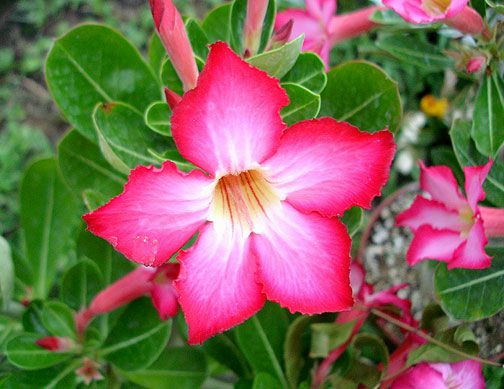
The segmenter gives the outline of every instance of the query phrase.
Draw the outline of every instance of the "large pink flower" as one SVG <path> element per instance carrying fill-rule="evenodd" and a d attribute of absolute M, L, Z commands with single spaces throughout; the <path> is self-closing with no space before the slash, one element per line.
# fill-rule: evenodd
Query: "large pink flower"
<path fill-rule="evenodd" d="M 469 0 L 383 0 L 384 5 L 391 8 L 409 22 L 417 24 L 426 23 L 430 23 L 434 21 L 452 17 L 461 12 L 466 6 Z"/>
<path fill-rule="evenodd" d="M 477 203 L 484 199 L 485 195 L 482 185 L 492 165 L 492 161 L 482 166 L 464 167 L 466 199 L 460 192 L 456 181 L 450 169 L 445 166 L 436 166 L 428 168 L 421 163 L 420 185 L 423 190 L 430 195 L 430 200 L 422 196 L 417 196 L 412 206 L 397 217 L 397 224 L 411 228 L 415 235 L 407 254 L 407 261 L 411 266 L 425 259 L 435 259 L 448 263 L 448 269 L 459 268 L 481 269 L 490 266 L 492 260 L 485 252 L 484 247 L 487 243 L 482 217 Z"/>
<path fill-rule="evenodd" d="M 485 384 L 480 363 L 473 360 L 467 360 L 455 363 L 422 363 L 409 369 L 394 380 L 390 389 L 422 389 L 426 388 L 433 389 L 485 389 Z"/>
<path fill-rule="evenodd" d="M 181 270 L 176 284 L 179 294 L 179 301 L 189 326 L 189 343 L 198 343 L 247 319 L 262 307 L 266 298 L 277 302 L 293 311 L 311 314 L 349 309 L 353 302 L 349 279 L 349 260 L 350 240 L 345 227 L 336 217 L 353 205 L 368 207 L 386 181 L 395 146 L 390 132 L 364 133 L 348 124 L 326 118 L 304 121 L 286 129 L 278 112 L 290 101 L 278 81 L 243 61 L 223 42 L 212 44 L 207 62 L 195 89 L 188 91 L 174 109 L 171 119 L 173 138 L 181 154 L 201 169 L 182 174 L 169 160 L 160 168 L 139 166 L 132 171 L 123 193 L 102 207 L 84 216 L 90 231 L 108 241 L 131 260 L 150 266 L 160 266 L 198 232 L 198 239 L 194 246 L 178 254 Z"/>

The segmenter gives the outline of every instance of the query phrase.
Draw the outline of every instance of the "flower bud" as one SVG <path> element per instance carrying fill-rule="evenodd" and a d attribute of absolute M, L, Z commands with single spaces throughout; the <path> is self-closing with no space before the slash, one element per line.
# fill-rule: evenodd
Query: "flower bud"
<path fill-rule="evenodd" d="M 247 0 L 247 10 L 244 31 L 244 50 L 248 51 L 250 56 L 255 54 L 259 48 L 264 18 L 265 17 L 269 1 L 267 0 Z"/>
<path fill-rule="evenodd" d="M 467 62 L 466 67 L 466 71 L 469 73 L 475 73 L 480 71 L 486 64 L 486 57 L 482 55 L 478 55 L 470 58 Z"/>
<path fill-rule="evenodd" d="M 64 337 L 47 336 L 37 340 L 35 343 L 39 346 L 47 350 L 55 352 L 64 352 L 68 351 L 73 348 L 74 342 L 70 338 Z"/>

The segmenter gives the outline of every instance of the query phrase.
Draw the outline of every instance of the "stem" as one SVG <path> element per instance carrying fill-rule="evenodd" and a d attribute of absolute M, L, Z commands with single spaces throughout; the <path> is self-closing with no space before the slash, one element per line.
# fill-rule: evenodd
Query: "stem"
<path fill-rule="evenodd" d="M 311 389 L 317 389 L 321 387 L 324 383 L 333 363 L 337 360 L 346 349 L 353 339 L 353 334 L 346 342 L 341 345 L 330 352 L 328 356 L 324 359 L 318 367 L 315 374 L 312 385 L 311 384 Z"/>
<path fill-rule="evenodd" d="M 438 346 L 448 351 L 467 359 L 471 359 L 481 363 L 498 367 L 504 367 L 501 364 L 488 360 L 477 357 L 459 350 L 448 345 L 436 339 L 420 330 L 400 321 L 389 315 L 373 307 L 370 311 L 375 315 L 384 319 L 395 325 L 408 331 L 413 333 L 429 342 Z"/>
<path fill-rule="evenodd" d="M 368 223 L 361 236 L 359 244 L 359 249 L 355 259 L 358 263 L 363 264 L 363 258 L 374 224 L 380 217 L 381 212 L 387 207 L 391 204 L 399 197 L 406 193 L 418 190 L 419 186 L 417 182 L 413 182 L 404 186 L 393 193 L 387 197 L 371 212 Z"/>

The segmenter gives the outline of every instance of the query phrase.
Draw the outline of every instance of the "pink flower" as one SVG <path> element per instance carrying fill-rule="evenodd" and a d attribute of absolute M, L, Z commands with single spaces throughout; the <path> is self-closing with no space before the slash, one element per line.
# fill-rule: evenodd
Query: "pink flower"
<path fill-rule="evenodd" d="M 311 314 L 349 309 L 353 302 L 349 280 L 350 240 L 345 227 L 336 217 L 353 205 L 368 207 L 387 179 L 395 147 L 390 132 L 364 133 L 348 124 L 326 118 L 303 121 L 287 129 L 278 112 L 290 101 L 278 81 L 240 59 L 224 42 L 213 44 L 196 88 L 186 93 L 174 109 L 171 120 L 173 138 L 181 155 L 201 169 L 182 174 L 170 160 L 160 168 L 139 166 L 132 171 L 123 193 L 102 207 L 84 216 L 90 231 L 108 241 L 131 260 L 150 266 L 158 266 L 164 263 L 197 232 L 199 237 L 194 246 L 178 255 L 181 268 L 176 284 L 180 303 L 189 327 L 189 343 L 199 343 L 246 320 L 260 309 L 267 298 L 295 311 Z"/>
<path fill-rule="evenodd" d="M 305 35 L 303 46 L 303 51 L 311 51 L 320 55 L 327 67 L 329 66 L 329 53 L 333 45 L 344 40 L 360 35 L 368 31 L 376 25 L 369 20 L 370 15 L 379 7 L 369 7 L 358 11 L 352 12 L 342 15 L 334 16 L 336 9 L 336 0 L 306 0 L 306 9 L 294 8 L 288 9 L 278 13 L 275 22 L 275 30 L 279 30 L 283 26 L 291 20 L 294 22 L 291 34 L 291 39 L 295 38 L 302 34 Z"/>
<path fill-rule="evenodd" d="M 396 217 L 398 225 L 410 227 L 414 234 L 414 238 L 407 254 L 407 261 L 412 266 L 425 259 L 434 259 L 447 262 L 449 269 L 456 268 L 483 269 L 491 265 L 491 259 L 485 252 L 484 248 L 487 243 L 483 221 L 477 203 L 484 199 L 485 195 L 482 185 L 492 165 L 492 160 L 483 166 L 469 167 L 464 167 L 466 199 L 460 192 L 456 181 L 450 169 L 445 166 L 436 166 L 428 168 L 421 163 L 420 185 L 423 190 L 430 195 L 430 200 L 422 196 L 417 196 L 411 207 Z"/>
<path fill-rule="evenodd" d="M 455 363 L 421 363 L 409 369 L 394 380 L 391 387 L 393 389 L 421 389 L 425 388 L 434 389 L 449 389 L 453 388 L 462 389 L 485 389 L 485 384 L 480 363 L 472 360 L 467 360 Z"/>
<path fill-rule="evenodd" d="M 86 357 L 83 360 L 82 366 L 75 370 L 76 375 L 78 376 L 80 381 L 82 381 L 85 385 L 89 385 L 92 381 L 96 381 L 101 380 L 104 378 L 99 369 L 99 364 L 92 360 Z"/>
<path fill-rule="evenodd" d="M 383 0 L 383 4 L 387 7 L 392 9 L 408 22 L 415 24 L 423 24 L 441 21 L 465 33 L 474 34 L 484 33 L 485 29 L 484 23 L 480 15 L 473 9 L 467 6 L 468 0 Z"/>
<path fill-rule="evenodd" d="M 47 350 L 55 352 L 66 352 L 71 350 L 75 345 L 71 339 L 67 337 L 62 337 L 48 336 L 39 339 L 35 342 L 37 345 Z"/>
<path fill-rule="evenodd" d="M 185 29 L 181 16 L 171 0 L 149 0 L 150 5 L 155 25 L 162 42 L 166 49 L 172 63 L 183 85 L 185 91 L 191 89 L 197 84 L 198 72 L 192 48 Z"/>
<path fill-rule="evenodd" d="M 466 71 L 469 73 L 475 73 L 480 71 L 486 64 L 486 57 L 482 55 L 478 55 L 470 58 L 467 63 L 466 67 Z"/>
<path fill-rule="evenodd" d="M 247 1 L 247 9 L 244 30 L 244 49 L 250 56 L 256 53 L 259 47 L 261 37 L 263 21 L 266 14 L 269 1 L 267 0 L 256 0 L 252 1 Z"/>
<path fill-rule="evenodd" d="M 179 272 L 179 264 L 168 263 L 156 269 L 141 266 L 126 275 L 112 284 L 95 296 L 89 307 L 80 311 L 76 317 L 76 325 L 78 333 L 82 334 L 91 320 L 98 315 L 110 312 L 136 299 L 145 295 L 150 294 L 152 302 L 159 314 L 161 319 L 164 320 L 175 315 L 178 311 L 177 298 L 177 293 L 173 286 L 173 282 L 176 278 Z"/>

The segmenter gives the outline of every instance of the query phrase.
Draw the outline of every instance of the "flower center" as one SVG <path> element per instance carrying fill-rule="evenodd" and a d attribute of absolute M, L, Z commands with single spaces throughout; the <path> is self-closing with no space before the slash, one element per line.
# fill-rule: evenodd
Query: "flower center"
<path fill-rule="evenodd" d="M 429 13 L 432 15 L 436 16 L 444 14 L 450 6 L 451 0 L 424 0 L 422 4 L 424 9 Z"/>
<path fill-rule="evenodd" d="M 463 226 L 461 231 L 461 235 L 466 238 L 470 230 L 474 223 L 474 215 L 472 209 L 468 206 L 463 208 L 459 211 L 459 216 L 462 221 Z"/>
<path fill-rule="evenodd" d="M 236 175 L 232 174 L 220 178 L 215 188 L 211 210 L 211 214 L 209 220 L 214 222 L 215 228 L 225 228 L 230 226 L 233 230 L 239 228 L 243 233 L 247 235 L 251 232 L 261 233 L 264 222 L 268 217 L 268 211 L 271 207 L 280 203 L 280 198 L 271 185 L 259 170 L 247 170 Z"/>

